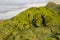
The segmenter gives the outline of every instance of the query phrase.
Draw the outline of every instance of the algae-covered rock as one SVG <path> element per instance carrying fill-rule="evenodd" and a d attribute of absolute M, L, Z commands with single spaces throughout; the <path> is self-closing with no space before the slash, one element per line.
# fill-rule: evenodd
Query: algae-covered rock
<path fill-rule="evenodd" d="M 20 13 L 16 16 L 10 19 L 4 21 L 0 23 L 0 40 L 60 40 L 60 16 L 59 16 L 57 11 L 53 10 L 52 8 L 40 7 L 36 8 L 38 7 L 32 7 Z"/>

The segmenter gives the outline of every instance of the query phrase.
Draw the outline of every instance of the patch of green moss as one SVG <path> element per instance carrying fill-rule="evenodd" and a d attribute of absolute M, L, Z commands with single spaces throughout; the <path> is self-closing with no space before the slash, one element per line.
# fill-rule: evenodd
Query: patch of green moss
<path fill-rule="evenodd" d="M 41 7 L 35 8 L 37 7 L 32 7 L 28 9 L 23 12 L 20 13 L 16 16 L 10 19 L 4 21 L 0 23 L 0 40 L 57 40 L 58 37 L 58 40 L 60 40 L 60 36 L 59 38 L 60 34 L 60 16 L 59 16 L 57 11 L 56 11 L 51 8 Z M 57 36 L 56 37 L 56 35 L 57 35 Z"/>

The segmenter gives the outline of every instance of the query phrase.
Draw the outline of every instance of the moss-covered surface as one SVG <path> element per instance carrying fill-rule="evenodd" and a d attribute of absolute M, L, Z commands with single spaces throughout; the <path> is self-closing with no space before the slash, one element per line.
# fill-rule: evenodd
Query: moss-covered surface
<path fill-rule="evenodd" d="M 60 40 L 60 16 L 57 14 L 59 13 L 54 10 L 50 8 L 42 7 L 37 7 L 39 8 L 33 7 L 32 7 L 28 9 L 23 12 L 20 13 L 16 16 L 10 19 L 6 20 L 5 21 L 0 23 L 0 40 Z"/>

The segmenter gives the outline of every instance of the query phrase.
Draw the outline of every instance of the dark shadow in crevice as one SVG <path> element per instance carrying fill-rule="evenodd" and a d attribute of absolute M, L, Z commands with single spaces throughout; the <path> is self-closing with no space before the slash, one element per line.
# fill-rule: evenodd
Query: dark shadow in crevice
<path fill-rule="evenodd" d="M 59 40 L 58 35 L 60 35 L 60 33 L 56 33 L 58 32 L 54 33 L 51 29 L 52 36 L 51 34 L 51 37 L 57 39 L 55 40 Z"/>
<path fill-rule="evenodd" d="M 52 35 L 51 37 L 57 39 L 55 40 L 59 40 L 59 39 L 56 35 Z"/>
<path fill-rule="evenodd" d="M 36 20 L 34 18 L 32 21 L 32 25 L 35 27 L 39 27 L 36 25 Z"/>
<path fill-rule="evenodd" d="M 45 26 L 46 26 L 46 22 L 44 16 L 43 15 L 41 16 L 42 20 L 42 24 Z"/>
<path fill-rule="evenodd" d="M 39 27 L 36 25 L 36 20 L 34 18 L 32 21 L 32 25 L 35 27 Z"/>

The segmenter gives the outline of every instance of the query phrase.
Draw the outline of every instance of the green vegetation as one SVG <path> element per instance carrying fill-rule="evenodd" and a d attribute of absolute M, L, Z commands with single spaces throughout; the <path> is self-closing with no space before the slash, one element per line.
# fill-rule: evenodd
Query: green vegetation
<path fill-rule="evenodd" d="M 52 3 L 54 2 L 49 2 L 46 7 L 49 8 L 51 8 L 59 13 L 60 13 L 60 4 Z"/>
<path fill-rule="evenodd" d="M 20 13 L 16 16 L 10 19 L 4 21 L 0 23 L 0 40 L 60 40 L 60 17 L 57 11 L 49 7 L 45 7 L 47 6 L 43 7 L 37 7 L 39 8 L 35 7 L 32 7 L 28 9 L 23 12 Z"/>

